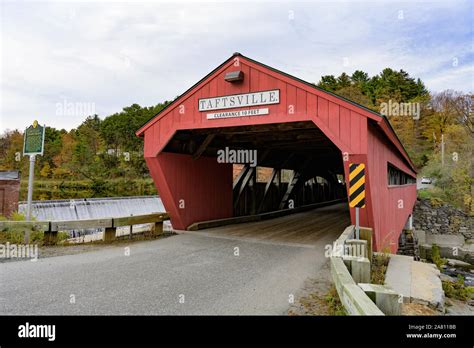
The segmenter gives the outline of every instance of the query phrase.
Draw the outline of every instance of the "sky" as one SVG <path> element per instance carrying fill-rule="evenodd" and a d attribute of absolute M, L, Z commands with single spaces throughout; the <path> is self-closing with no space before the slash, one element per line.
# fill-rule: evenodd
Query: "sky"
<path fill-rule="evenodd" d="M 104 1 L 36 1 L 0 0 L 0 135 L 7 129 L 24 129 L 36 119 L 42 124 L 69 130 L 76 127 L 90 114 L 98 114 L 102 119 L 134 103 L 149 106 L 175 98 L 236 52 L 310 82 L 318 82 L 322 75 L 363 70 L 373 76 L 387 67 L 406 70 L 412 77 L 421 78 L 431 92 L 449 89 L 474 93 L 473 1 L 450 0 L 444 1 L 317 1 L 310 2 L 260 1 Z"/>

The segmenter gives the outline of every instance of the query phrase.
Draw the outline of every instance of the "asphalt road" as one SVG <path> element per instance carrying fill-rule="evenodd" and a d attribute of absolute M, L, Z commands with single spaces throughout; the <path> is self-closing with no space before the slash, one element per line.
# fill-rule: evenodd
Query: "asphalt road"
<path fill-rule="evenodd" d="M 101 315 L 105 314 L 126 315 L 253 314 L 285 314 L 289 306 L 290 294 L 296 295 L 306 279 L 317 277 L 327 260 L 324 256 L 324 246 L 333 242 L 337 236 L 326 234 L 321 237 L 320 243 L 312 247 L 229 239 L 189 234 L 184 234 L 158 240 L 130 244 L 130 256 L 126 255 L 125 245 L 74 255 L 59 256 L 39 259 L 35 262 L 29 261 L 7 262 L 0 265 L 0 315 L 76 315 Z M 235 247 L 239 247 L 239 255 L 235 256 Z"/>

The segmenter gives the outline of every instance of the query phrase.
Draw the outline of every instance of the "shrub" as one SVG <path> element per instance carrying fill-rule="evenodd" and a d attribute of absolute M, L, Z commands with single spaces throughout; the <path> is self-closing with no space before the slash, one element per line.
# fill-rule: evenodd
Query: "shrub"
<path fill-rule="evenodd" d="M 339 298 L 337 291 L 334 285 L 329 289 L 329 290 L 324 299 L 328 307 L 331 316 L 332 315 L 339 316 L 343 316 L 347 314 L 347 313 Z"/>
<path fill-rule="evenodd" d="M 434 244 L 433 243 L 431 250 L 431 258 L 432 262 L 436 265 L 439 270 L 442 270 L 442 266 L 446 264 L 447 260 L 445 258 L 441 258 L 440 253 L 440 249 L 438 245 Z"/>
<path fill-rule="evenodd" d="M 442 286 L 446 296 L 452 298 L 463 301 L 469 300 L 474 294 L 474 287 L 470 286 L 464 286 L 464 278 L 459 274 L 456 282 L 442 281 Z"/>

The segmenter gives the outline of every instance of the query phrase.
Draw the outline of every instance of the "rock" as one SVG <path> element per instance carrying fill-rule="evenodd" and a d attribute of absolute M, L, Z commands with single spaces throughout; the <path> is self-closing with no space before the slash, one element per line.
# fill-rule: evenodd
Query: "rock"
<path fill-rule="evenodd" d="M 445 281 L 455 283 L 456 281 L 456 279 L 455 278 L 445 274 L 441 273 L 440 276 L 441 281 Z"/>
<path fill-rule="evenodd" d="M 444 293 L 440 278 L 440 271 L 434 266 L 436 265 L 413 261 L 412 264 L 412 273 L 411 275 L 412 279 L 411 296 L 412 302 L 419 301 L 428 302 L 428 305 L 432 308 L 440 310 L 444 308 Z"/>
<path fill-rule="evenodd" d="M 426 199 L 419 199 L 416 204 L 414 210 L 414 225 L 416 229 L 422 229 L 426 231 L 430 231 L 434 234 L 444 234 L 461 235 L 468 239 L 473 239 L 472 234 L 474 230 L 474 219 L 461 210 L 449 205 L 445 204 L 440 207 L 432 207 L 430 201 Z"/>
<path fill-rule="evenodd" d="M 472 266 L 472 265 L 466 262 L 460 260 L 452 259 L 447 259 L 447 264 L 454 267 L 467 268 L 471 268 Z"/>
<path fill-rule="evenodd" d="M 467 315 L 471 316 L 474 315 L 474 308 L 470 305 L 469 304 L 459 300 L 454 299 L 450 299 L 449 302 L 450 302 L 450 306 L 446 309 L 446 314 L 449 315 Z"/>

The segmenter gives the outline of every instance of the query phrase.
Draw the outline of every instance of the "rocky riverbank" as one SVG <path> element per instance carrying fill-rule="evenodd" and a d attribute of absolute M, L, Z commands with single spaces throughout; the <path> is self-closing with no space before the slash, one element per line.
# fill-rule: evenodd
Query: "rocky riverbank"
<path fill-rule="evenodd" d="M 461 210 L 452 206 L 445 204 L 439 205 L 435 205 L 428 199 L 418 199 L 414 211 L 414 220 L 413 222 L 415 230 L 422 230 L 428 233 L 435 234 L 461 234 L 468 243 L 474 238 L 474 217 L 470 216 Z"/>

